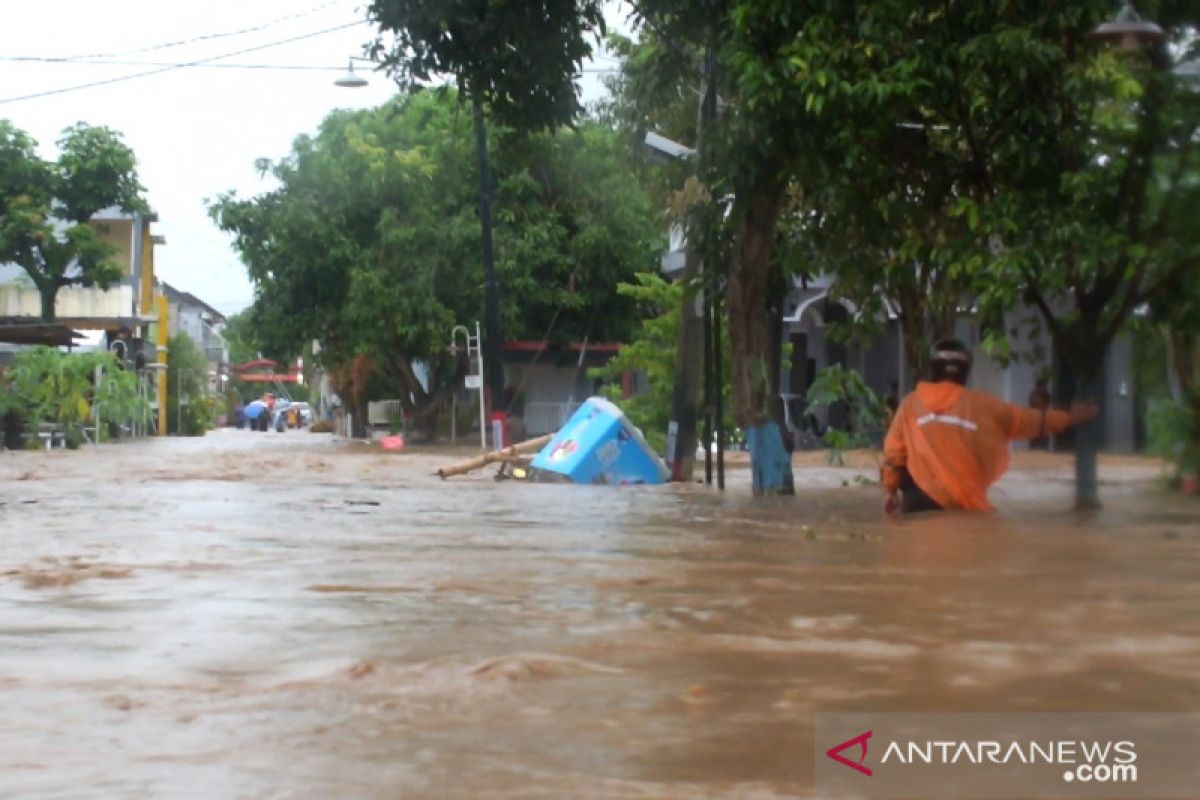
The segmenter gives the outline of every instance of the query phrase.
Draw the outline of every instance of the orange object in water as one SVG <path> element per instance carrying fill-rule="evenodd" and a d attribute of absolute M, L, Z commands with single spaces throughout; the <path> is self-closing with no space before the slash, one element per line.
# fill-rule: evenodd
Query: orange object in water
<path fill-rule="evenodd" d="M 1065 411 L 1032 409 L 1007 403 L 985 393 L 967 389 L 953 382 L 943 381 L 935 383 L 922 382 L 898 407 L 885 441 L 882 480 L 888 492 L 898 491 L 901 482 L 900 468 L 906 468 L 917 486 L 941 507 L 974 510 L 994 510 L 987 499 L 987 490 L 1009 467 L 1009 441 L 1060 433 L 1070 426 L 1070 417 Z"/>
<path fill-rule="evenodd" d="M 380 439 L 380 445 L 383 450 L 402 450 L 405 446 L 405 441 L 402 435 L 397 434 L 387 436 Z"/>

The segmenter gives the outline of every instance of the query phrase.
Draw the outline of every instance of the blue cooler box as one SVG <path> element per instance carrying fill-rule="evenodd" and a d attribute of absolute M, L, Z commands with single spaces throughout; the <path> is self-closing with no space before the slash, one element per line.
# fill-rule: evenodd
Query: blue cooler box
<path fill-rule="evenodd" d="M 603 398 L 593 397 L 584 403 L 533 460 L 531 465 L 536 469 L 561 474 L 576 483 L 625 484 L 660 484 L 667 480 L 669 473 L 663 461 L 652 451 L 638 431 L 632 426 L 618 407 Z"/>

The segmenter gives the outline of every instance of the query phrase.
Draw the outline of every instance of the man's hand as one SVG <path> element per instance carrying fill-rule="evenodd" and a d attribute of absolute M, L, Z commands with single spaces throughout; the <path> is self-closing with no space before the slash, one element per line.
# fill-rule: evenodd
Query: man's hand
<path fill-rule="evenodd" d="M 884 505 L 884 512 L 887 514 L 895 514 L 899 512 L 901 506 L 899 497 L 896 492 L 892 492 L 886 495 Z"/>
<path fill-rule="evenodd" d="M 1097 417 L 1099 412 L 1098 406 L 1094 403 L 1076 401 L 1072 403 L 1069 412 L 1070 422 L 1072 426 L 1078 425 L 1089 421 Z"/>

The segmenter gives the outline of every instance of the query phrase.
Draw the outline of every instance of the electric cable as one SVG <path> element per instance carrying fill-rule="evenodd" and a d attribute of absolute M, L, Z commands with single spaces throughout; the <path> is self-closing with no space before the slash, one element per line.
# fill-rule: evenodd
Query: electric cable
<path fill-rule="evenodd" d="M 304 17 L 337 4 L 335 0 L 331 1 L 307 10 L 284 16 L 253 26 L 233 31 L 200 35 L 195 37 L 109 53 L 95 53 L 63 58 L 64 62 L 86 59 L 114 58 L 121 56 L 149 52 L 181 46 L 199 42 L 247 34 L 260 31 L 280 23 Z"/>
<path fill-rule="evenodd" d="M 201 59 L 189 62 L 174 64 L 123 76 L 19 96 L 4 98 L 0 98 L 0 104 L 4 104 L 62 94 L 123 82 L 159 74 L 187 67 L 197 67 L 222 59 L 283 45 L 358 26 L 363 23 L 355 21 L 314 32 Z"/>

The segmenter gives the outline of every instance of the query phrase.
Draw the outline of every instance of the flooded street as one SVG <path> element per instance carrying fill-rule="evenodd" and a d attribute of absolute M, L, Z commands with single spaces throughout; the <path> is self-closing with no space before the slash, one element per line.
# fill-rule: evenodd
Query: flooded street
<path fill-rule="evenodd" d="M 1030 456 L 991 493 L 1000 513 L 883 520 L 879 488 L 857 485 L 854 471 L 797 462 L 798 497 L 753 501 L 746 471 L 733 469 L 725 496 L 699 486 L 609 488 L 494 482 L 491 471 L 441 482 L 431 473 L 473 451 L 413 449 L 396 455 L 318 435 L 224 430 L 200 439 L 159 440 L 69 452 L 0 454 L 0 797 L 393 798 L 767 798 L 811 795 L 813 713 L 817 711 L 1200 711 L 1200 527 L 1195 502 L 1164 495 L 1153 483 L 1157 468 L 1134 459 L 1101 467 L 1103 513 L 1074 515 L 1069 460 L 1051 453 Z"/>

